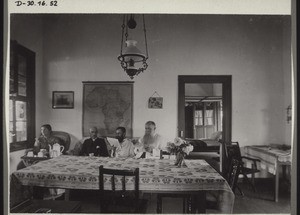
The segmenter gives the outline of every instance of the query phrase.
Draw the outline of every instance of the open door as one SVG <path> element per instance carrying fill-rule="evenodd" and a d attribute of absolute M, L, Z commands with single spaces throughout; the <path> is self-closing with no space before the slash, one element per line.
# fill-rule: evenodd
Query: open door
<path fill-rule="evenodd" d="M 178 136 L 185 138 L 193 138 L 197 139 L 201 137 L 208 137 L 213 131 L 222 129 L 222 140 L 225 142 L 231 142 L 232 108 L 232 79 L 231 75 L 208 75 L 210 76 L 202 75 L 190 75 L 186 76 L 181 74 L 178 78 Z M 221 99 L 208 102 L 207 103 L 203 102 L 202 107 L 201 106 L 195 109 L 193 106 L 193 122 L 191 119 L 191 111 L 192 107 L 186 107 L 191 105 L 187 105 L 186 100 L 186 93 L 185 95 L 186 84 L 192 84 L 190 83 L 201 84 L 221 84 L 222 94 Z M 215 123 L 211 123 L 214 116 L 222 117 Z M 222 163 L 224 163 L 224 149 L 221 151 Z M 198 120 L 203 122 L 194 123 L 197 117 L 194 116 L 198 114 L 199 118 Z M 217 108 L 221 108 L 222 112 L 216 112 Z M 224 172 L 224 166 L 222 166 L 222 172 Z M 186 109 L 190 111 L 186 113 Z M 190 129 L 192 125 L 193 129 Z"/>

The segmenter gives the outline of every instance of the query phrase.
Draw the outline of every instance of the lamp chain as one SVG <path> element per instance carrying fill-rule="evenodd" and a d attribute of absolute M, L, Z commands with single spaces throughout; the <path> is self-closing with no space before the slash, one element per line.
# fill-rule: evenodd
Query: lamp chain
<path fill-rule="evenodd" d="M 125 38 L 126 40 L 125 41 L 129 40 L 128 39 L 128 15 L 126 15 L 126 27 Z"/>
<path fill-rule="evenodd" d="M 145 23 L 144 14 L 143 16 L 143 23 L 144 33 L 145 39 L 146 53 L 146 59 L 148 59 L 148 52 L 147 41 L 146 32 Z"/>
<path fill-rule="evenodd" d="M 121 50 L 120 55 L 122 55 L 123 45 L 124 30 L 125 26 L 125 14 L 123 17 L 123 23 L 121 27 L 122 27 L 122 32 L 121 45 Z"/>

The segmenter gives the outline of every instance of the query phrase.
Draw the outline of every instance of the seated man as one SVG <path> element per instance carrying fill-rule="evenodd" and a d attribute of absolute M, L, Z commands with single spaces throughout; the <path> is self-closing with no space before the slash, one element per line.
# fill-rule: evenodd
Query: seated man
<path fill-rule="evenodd" d="M 56 143 L 62 144 L 61 143 L 61 141 L 56 137 L 52 135 L 52 128 L 50 124 L 45 124 L 41 126 L 41 132 L 40 137 L 36 138 L 36 141 L 35 141 L 33 150 L 36 155 L 41 149 L 47 150 L 46 151 L 47 153 L 45 154 L 49 155 L 49 149 L 50 145 L 51 147 Z"/>
<path fill-rule="evenodd" d="M 50 156 L 49 152 L 51 147 L 56 143 L 61 144 L 61 143 L 60 139 L 52 135 L 52 128 L 50 124 L 45 124 L 40 127 L 41 132 L 40 137 L 36 138 L 33 149 L 34 153 L 37 154 L 40 150 L 44 150 L 46 151 L 46 155 Z M 33 187 L 33 194 L 34 198 L 39 199 L 47 199 L 49 198 L 54 199 L 59 197 L 66 191 L 63 189 L 52 188 L 38 187 Z"/>
<path fill-rule="evenodd" d="M 123 158 L 134 157 L 134 146 L 132 142 L 126 138 L 125 139 L 126 133 L 126 129 L 123 127 L 118 127 L 116 130 L 116 139 L 118 139 L 118 145 L 112 147 L 114 147 L 114 148 L 112 156 L 119 157 Z"/>
<path fill-rule="evenodd" d="M 145 132 L 144 136 L 139 139 L 136 148 L 138 148 L 137 152 L 138 150 L 140 153 L 143 149 L 145 152 L 152 153 L 154 148 L 157 149 L 161 150 L 165 150 L 166 146 L 166 141 L 163 140 L 162 136 L 158 134 L 155 132 L 156 128 L 156 124 L 152 121 L 149 121 L 145 123 Z"/>
<path fill-rule="evenodd" d="M 105 141 L 102 139 L 98 138 L 98 131 L 96 127 L 93 127 L 89 129 L 90 134 L 90 138 L 86 139 L 83 144 L 80 152 L 79 155 L 84 156 L 90 156 L 88 155 L 95 156 L 100 156 L 107 157 L 109 156 Z"/>

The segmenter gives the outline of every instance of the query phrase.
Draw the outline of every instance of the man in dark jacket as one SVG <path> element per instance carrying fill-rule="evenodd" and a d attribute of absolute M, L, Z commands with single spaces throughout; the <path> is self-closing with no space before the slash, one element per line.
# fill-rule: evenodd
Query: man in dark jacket
<path fill-rule="evenodd" d="M 89 129 L 90 134 L 90 138 L 86 139 L 83 144 L 79 155 L 84 156 L 100 156 L 107 157 L 109 156 L 106 144 L 104 140 L 104 139 L 98 137 L 98 131 L 96 127 L 93 127 Z"/>

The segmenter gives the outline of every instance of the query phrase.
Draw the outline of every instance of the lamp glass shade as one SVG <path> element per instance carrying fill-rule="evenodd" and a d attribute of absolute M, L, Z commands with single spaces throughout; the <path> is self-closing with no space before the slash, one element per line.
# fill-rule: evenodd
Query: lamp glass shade
<path fill-rule="evenodd" d="M 140 62 L 144 60 L 146 58 L 144 54 L 138 49 L 136 45 L 137 45 L 137 41 L 133 40 L 127 40 L 126 43 L 126 47 L 123 54 L 121 55 L 124 57 L 124 61 L 126 62 L 130 62 L 128 61 L 133 60 L 135 62 Z"/>

